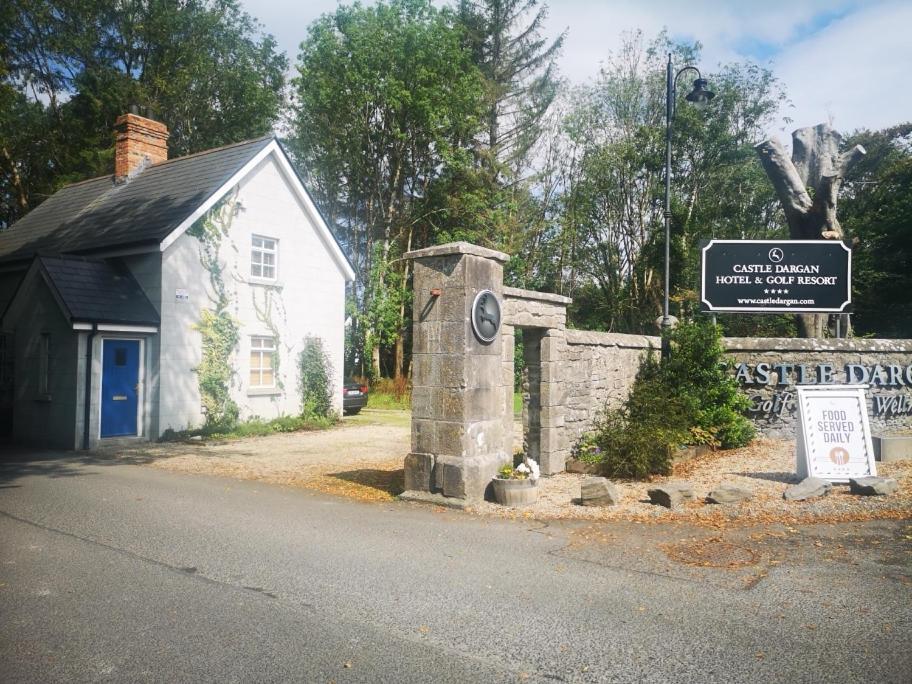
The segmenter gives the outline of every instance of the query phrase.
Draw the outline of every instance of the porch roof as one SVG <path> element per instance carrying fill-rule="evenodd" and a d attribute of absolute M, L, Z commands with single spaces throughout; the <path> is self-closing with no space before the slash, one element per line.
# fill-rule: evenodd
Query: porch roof
<path fill-rule="evenodd" d="M 130 272 L 117 262 L 84 258 L 41 255 L 35 259 L 65 314 L 71 322 L 159 326 L 160 319 L 156 310 Z"/>

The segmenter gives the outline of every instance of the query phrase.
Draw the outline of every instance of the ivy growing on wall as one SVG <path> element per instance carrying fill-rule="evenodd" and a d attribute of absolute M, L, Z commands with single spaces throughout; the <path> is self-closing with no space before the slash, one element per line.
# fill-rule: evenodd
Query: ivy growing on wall
<path fill-rule="evenodd" d="M 273 373 L 276 386 L 279 390 L 284 392 L 284 384 L 280 373 L 281 357 L 281 331 L 273 317 L 275 311 L 279 314 L 284 322 L 286 313 L 284 304 L 281 298 L 280 288 L 272 286 L 263 286 L 259 288 L 251 288 L 251 293 L 253 308 L 258 320 L 268 329 L 275 342 L 275 350 L 272 356 Z M 262 305 L 258 300 L 257 290 L 261 288 L 264 292 Z"/>
<path fill-rule="evenodd" d="M 236 423 L 239 416 L 239 408 L 230 396 L 231 381 L 234 373 L 230 358 L 240 339 L 239 327 L 235 319 L 226 312 L 218 312 L 205 308 L 201 312 L 201 319 L 196 328 L 202 335 L 202 361 L 196 369 L 198 377 L 199 388 L 207 426 L 230 426 Z"/>
<path fill-rule="evenodd" d="M 231 295 L 225 283 L 223 264 L 219 261 L 219 251 L 224 238 L 228 236 L 233 220 L 241 208 L 236 191 L 228 195 L 195 223 L 187 232 L 199 241 L 200 262 L 208 274 L 213 294 L 210 298 L 214 306 L 201 310 L 199 323 L 194 328 L 200 332 L 202 341 L 202 361 L 195 370 L 198 376 L 199 389 L 207 426 L 229 426 L 236 423 L 239 415 L 239 408 L 229 395 L 234 371 L 231 358 L 240 340 L 240 325 L 228 310 L 231 300 Z"/>

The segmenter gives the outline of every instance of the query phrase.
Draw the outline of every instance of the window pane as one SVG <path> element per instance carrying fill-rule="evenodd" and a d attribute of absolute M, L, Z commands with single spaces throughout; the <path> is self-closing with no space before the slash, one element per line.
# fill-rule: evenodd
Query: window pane
<path fill-rule="evenodd" d="M 253 236 L 251 244 L 251 276 L 269 279 L 275 279 L 276 275 L 277 251 L 277 240 L 266 238 Z"/>
<path fill-rule="evenodd" d="M 261 368 L 261 353 L 257 351 L 252 351 L 250 355 L 250 366 L 251 370 L 257 370 Z"/>
<path fill-rule="evenodd" d="M 260 340 L 264 349 L 268 349 L 273 350 L 275 349 L 275 338 L 260 338 Z"/>
<path fill-rule="evenodd" d="M 262 370 L 262 381 L 260 384 L 263 386 L 273 386 L 273 373 L 272 369 Z"/>

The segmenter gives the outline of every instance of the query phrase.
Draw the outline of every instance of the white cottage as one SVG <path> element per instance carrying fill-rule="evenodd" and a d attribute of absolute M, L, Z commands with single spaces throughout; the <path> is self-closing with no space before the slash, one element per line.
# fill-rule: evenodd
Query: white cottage
<path fill-rule="evenodd" d="M 341 410 L 345 284 L 354 278 L 353 270 L 275 138 L 265 137 L 168 161 L 166 127 L 161 123 L 131 113 L 118 118 L 115 174 L 64 187 L 0 236 L 0 430 L 17 442 L 62 448 L 92 448 L 104 439 L 156 439 L 167 431 L 202 426 L 208 412 L 238 411 L 240 418 L 292 415 L 300 412 L 297 360 L 305 336 L 321 337 L 333 363 L 335 408 Z"/>

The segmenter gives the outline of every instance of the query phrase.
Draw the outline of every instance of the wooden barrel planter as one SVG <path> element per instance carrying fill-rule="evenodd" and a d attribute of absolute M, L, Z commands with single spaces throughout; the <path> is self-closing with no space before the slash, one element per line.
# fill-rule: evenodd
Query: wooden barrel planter
<path fill-rule="evenodd" d="M 530 505 L 536 503 L 538 496 L 538 480 L 524 479 L 507 479 L 495 478 L 493 482 L 494 491 L 496 502 L 502 505 L 514 507 Z"/>

